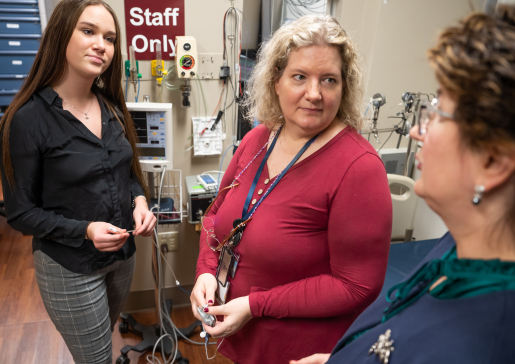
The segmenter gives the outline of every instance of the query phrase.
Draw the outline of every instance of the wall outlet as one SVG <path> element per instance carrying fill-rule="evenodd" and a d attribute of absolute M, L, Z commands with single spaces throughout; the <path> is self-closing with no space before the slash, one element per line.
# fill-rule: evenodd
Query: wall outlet
<path fill-rule="evenodd" d="M 168 247 L 168 251 L 178 251 L 179 249 L 179 232 L 177 231 L 168 231 L 170 232 L 166 232 L 158 233 L 159 241 L 160 245 L 164 244 Z"/>
<path fill-rule="evenodd" d="M 220 69 L 223 64 L 223 53 L 199 53 L 197 63 L 198 61 L 198 72 L 199 78 L 204 79 L 220 79 Z"/>

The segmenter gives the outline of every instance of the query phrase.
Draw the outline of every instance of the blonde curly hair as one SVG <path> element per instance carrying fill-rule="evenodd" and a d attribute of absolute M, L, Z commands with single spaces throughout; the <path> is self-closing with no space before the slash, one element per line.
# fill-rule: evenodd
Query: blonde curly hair
<path fill-rule="evenodd" d="M 284 25 L 274 33 L 273 37 L 262 46 L 258 54 L 258 61 L 248 82 L 245 105 L 248 109 L 246 116 L 251 121 L 255 119 L 266 125 L 269 129 L 273 130 L 284 123 L 278 97 L 275 90 L 275 84 L 282 75 L 288 63 L 291 52 L 301 47 L 316 45 L 336 47 L 339 51 L 342 61 L 342 78 L 344 82 L 343 94 L 336 117 L 344 123 L 358 130 L 362 129 L 364 123 L 361 110 L 363 96 L 361 59 L 354 44 L 335 18 L 327 15 L 309 15 Z"/>

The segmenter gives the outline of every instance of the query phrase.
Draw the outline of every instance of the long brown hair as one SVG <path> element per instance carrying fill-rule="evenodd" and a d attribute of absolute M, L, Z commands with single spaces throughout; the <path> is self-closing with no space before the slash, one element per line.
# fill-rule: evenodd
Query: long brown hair
<path fill-rule="evenodd" d="M 115 24 L 117 37 L 114 46 L 114 55 L 110 65 L 103 74 L 98 77 L 92 86 L 92 91 L 103 101 L 124 127 L 125 135 L 131 146 L 133 151 L 131 170 L 145 190 L 148 198 L 148 193 L 139 161 L 136 143 L 137 139 L 133 121 L 127 109 L 121 84 L 122 74 L 122 61 L 120 36 L 121 32 L 118 20 L 112 8 L 102 0 L 63 0 L 58 3 L 53 12 L 43 35 L 40 47 L 28 76 L 6 111 L 0 122 L 0 130 L 3 143 L 3 161 L 6 177 L 11 188 L 15 188 L 14 174 L 11 160 L 9 140 L 11 123 L 14 115 L 29 99 L 35 92 L 58 82 L 64 75 L 67 63 L 66 58 L 66 50 L 78 20 L 86 7 L 94 5 L 102 5 L 112 16 Z M 117 107 L 123 115 L 123 122 L 118 116 Z"/>

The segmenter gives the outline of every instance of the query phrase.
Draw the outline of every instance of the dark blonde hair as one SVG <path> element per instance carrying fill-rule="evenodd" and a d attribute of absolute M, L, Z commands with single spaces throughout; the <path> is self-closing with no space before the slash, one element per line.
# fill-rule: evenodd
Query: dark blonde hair
<path fill-rule="evenodd" d="M 460 26 L 446 28 L 439 36 L 437 44 L 428 51 L 429 62 L 435 71 L 437 80 L 450 94 L 457 101 L 454 116 L 460 128 L 463 141 L 473 148 L 497 148 L 503 145 L 515 145 L 515 6 L 498 6 L 495 15 L 491 16 L 484 13 L 473 13 L 461 21 Z"/>
<path fill-rule="evenodd" d="M 249 80 L 248 89 L 248 96 L 244 102 L 249 108 L 248 117 L 251 121 L 255 118 L 272 130 L 284 122 L 278 96 L 275 91 L 275 83 L 282 75 L 288 63 L 291 52 L 301 47 L 316 45 L 334 47 L 338 50 L 342 60 L 342 78 L 344 83 L 343 94 L 336 117 L 346 124 L 360 130 L 363 126 L 363 119 L 361 110 L 363 97 L 361 60 L 357 50 L 350 38 L 335 18 L 327 15 L 309 15 L 284 25 L 276 31 L 270 40 L 263 45 L 258 54 L 258 61 Z"/>
<path fill-rule="evenodd" d="M 0 131 L 3 144 L 3 162 L 5 170 L 6 178 L 11 188 L 15 188 L 14 174 L 11 161 L 9 140 L 11 123 L 15 114 L 30 98 L 35 92 L 58 82 L 64 75 L 66 67 L 66 53 L 67 47 L 77 23 L 85 8 L 94 5 L 101 5 L 112 15 L 115 25 L 117 37 L 114 46 L 114 54 L 110 66 L 96 80 L 92 87 L 92 91 L 105 102 L 110 112 L 123 124 L 126 137 L 134 151 L 131 166 L 131 172 L 135 175 L 147 194 L 146 186 L 138 157 L 136 145 L 137 138 L 133 121 L 127 109 L 121 84 L 122 74 L 121 33 L 119 23 L 113 9 L 102 0 L 63 0 L 58 3 L 53 12 L 43 35 L 40 47 L 28 76 L 6 111 L 0 122 Z M 123 115 L 123 121 L 118 116 L 117 107 Z"/>

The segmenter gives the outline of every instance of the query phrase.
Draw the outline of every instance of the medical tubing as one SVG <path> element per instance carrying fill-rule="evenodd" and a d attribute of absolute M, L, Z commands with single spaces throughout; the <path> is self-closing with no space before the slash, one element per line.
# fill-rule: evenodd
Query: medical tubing
<path fill-rule="evenodd" d="M 216 194 L 217 196 L 219 189 L 220 183 L 220 179 L 221 171 L 224 159 L 227 152 L 231 147 L 235 147 L 234 143 L 233 145 L 229 146 L 225 151 L 222 158 L 219 169 L 218 174 L 218 178 Z"/>
<path fill-rule="evenodd" d="M 164 316 L 168 321 L 170 324 L 177 332 L 182 338 L 191 343 L 197 345 L 204 345 L 204 342 L 197 342 L 190 339 L 180 332 L 171 319 L 168 313 L 168 317 L 167 315 Z M 209 342 L 208 345 L 215 345 L 218 343 L 214 342 Z M 165 313 L 167 312 L 165 306 Z"/>
<path fill-rule="evenodd" d="M 160 183 L 158 195 L 158 202 L 156 207 L 157 211 L 156 222 L 156 226 L 154 229 L 155 242 L 156 248 L 156 252 L 159 252 L 156 257 L 158 274 L 158 278 L 156 283 L 158 291 L 158 307 L 160 326 L 160 332 L 162 335 L 156 343 L 152 354 L 152 363 L 154 364 L 156 359 L 161 364 L 161 362 L 155 356 L 155 351 L 159 342 L 166 336 L 169 336 L 172 341 L 172 344 L 174 344 L 172 336 L 165 330 L 163 323 L 161 303 L 161 297 L 163 281 L 162 273 L 161 260 L 160 255 L 163 255 L 160 249 L 157 231 L 157 227 L 159 223 L 160 209 L 160 201 L 161 197 L 164 178 L 166 171 L 166 166 L 163 166 Z M 178 348 L 176 339 L 175 344 L 175 352 L 173 357 L 170 361 L 170 358 L 166 359 L 164 351 L 164 344 L 161 348 L 161 353 L 165 364 L 173 363 L 177 356 Z M 175 275 L 173 271 L 170 266 L 170 268 L 175 278 Z M 150 362 L 150 361 L 147 355 L 147 361 Z M 176 337 L 175 331 L 174 333 L 175 337 Z M 152 211 L 154 208 L 152 206 Z"/>
<path fill-rule="evenodd" d="M 140 87 L 140 82 L 139 77 L 137 82 L 138 82 L 137 94 L 135 98 L 135 102 L 138 102 Z"/>
<path fill-rule="evenodd" d="M 185 289 L 180 285 L 178 285 L 179 289 L 180 289 L 184 292 L 189 295 L 191 295 L 191 292 L 190 292 Z"/>
<path fill-rule="evenodd" d="M 210 360 L 216 357 L 216 354 L 219 348 L 223 342 L 225 338 L 225 336 L 221 341 L 217 348 L 216 349 L 214 355 L 211 357 L 208 356 L 207 347 L 208 344 L 206 340 L 205 344 L 206 356 L 208 360 Z"/>
<path fill-rule="evenodd" d="M 206 117 L 207 115 L 208 110 L 205 96 L 201 81 L 200 80 L 198 74 L 197 75 L 197 81 L 200 87 L 201 92 L 204 106 Z"/>

